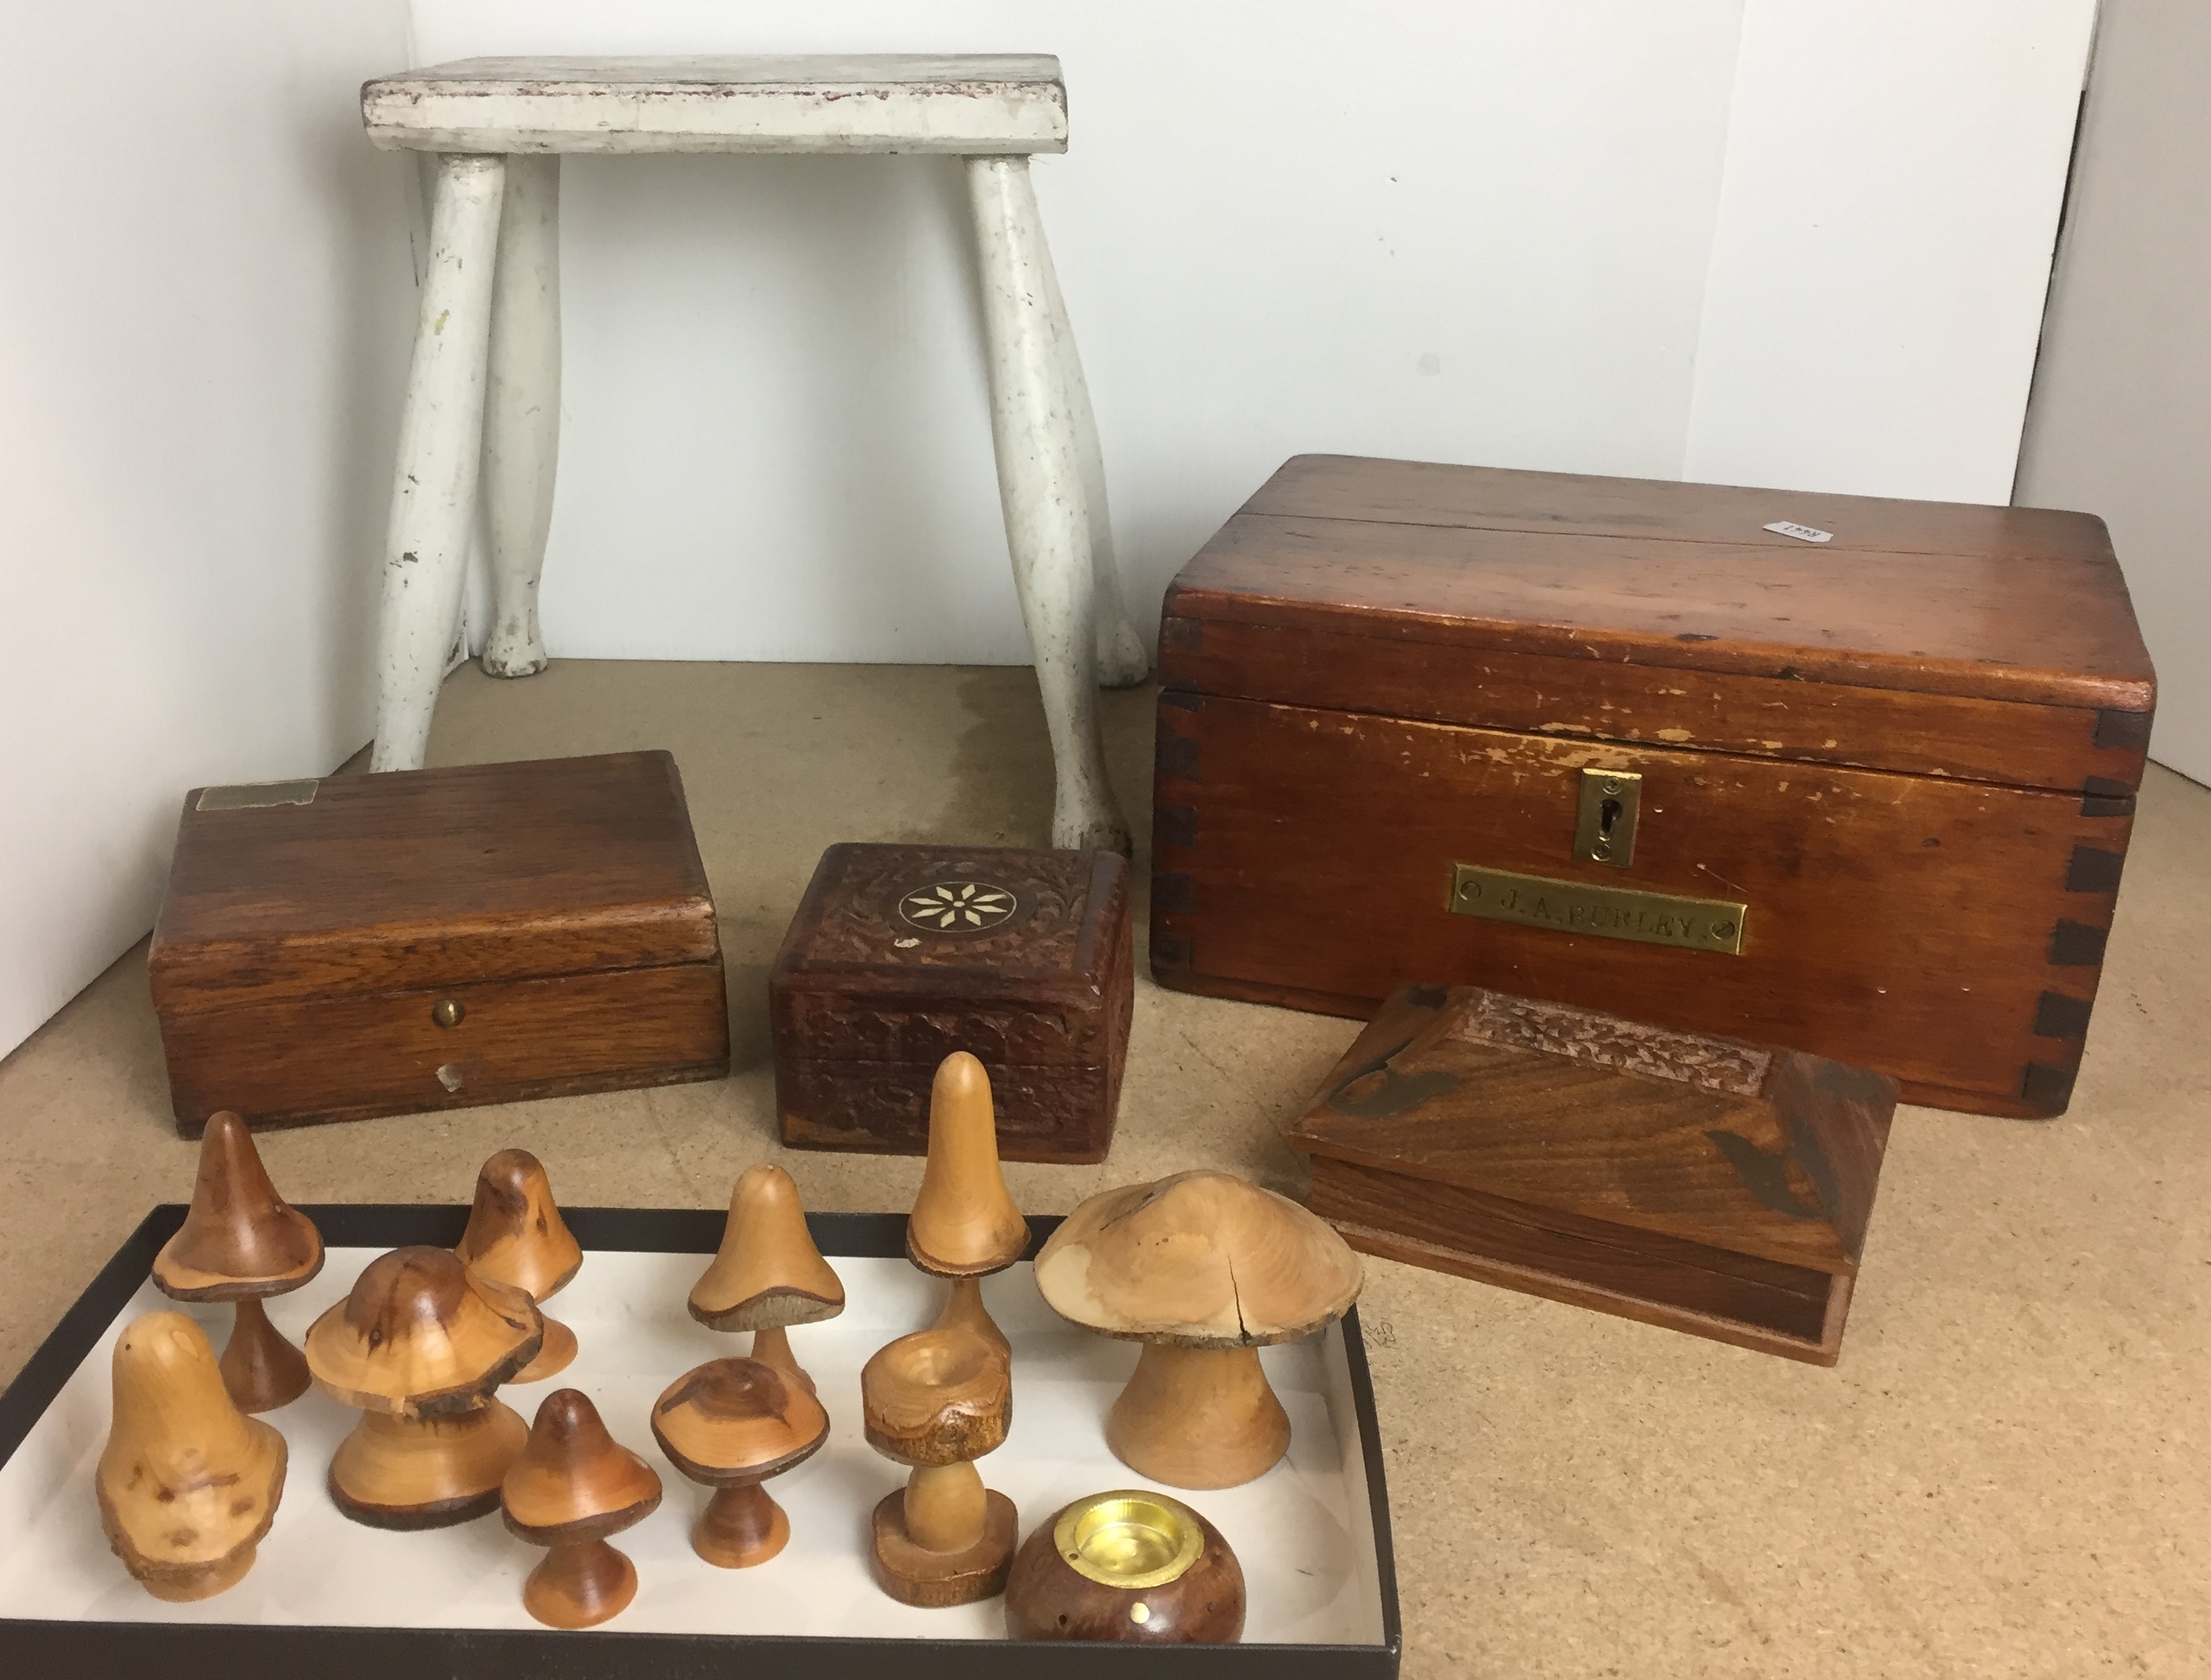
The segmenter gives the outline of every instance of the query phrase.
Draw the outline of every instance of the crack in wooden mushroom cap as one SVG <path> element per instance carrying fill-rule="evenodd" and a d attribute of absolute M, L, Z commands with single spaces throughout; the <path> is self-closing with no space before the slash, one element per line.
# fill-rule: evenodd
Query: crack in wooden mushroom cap
<path fill-rule="evenodd" d="M 504 1149 L 492 1155 L 481 1168 L 469 1223 L 454 1252 L 475 1271 L 494 1282 L 522 1289 L 539 1302 L 553 1295 L 573 1278 L 584 1258 L 581 1247 L 566 1226 L 552 1194 L 548 1174 L 536 1156 L 523 1149 Z"/>
<path fill-rule="evenodd" d="M 939 1326 L 900 1337 L 876 1351 L 863 1368 L 862 1380 L 866 1439 L 880 1453 L 911 1466 L 931 1467 L 969 1461 L 987 1454 L 1003 1443 L 1009 1428 L 1012 1406 L 1009 1356 L 999 1348 L 963 1326 Z"/>
<path fill-rule="evenodd" d="M 447 1250 L 411 1245 L 384 1255 L 366 1267 L 346 1299 L 318 1316 L 304 1339 L 306 1359 L 318 1387 L 345 1404 L 406 1417 L 422 1418 L 473 1410 L 536 1356 L 543 1337 L 543 1318 L 526 1293 L 482 1277 Z"/>
<path fill-rule="evenodd" d="M 603 1538 L 628 1528 L 657 1508 L 662 1500 L 662 1480 L 647 1462 L 612 1439 L 593 1403 L 578 1390 L 564 1387 L 542 1402 L 522 1453 L 503 1479 L 500 1498 L 505 1525 L 518 1537 L 545 1547 Z"/>
<path fill-rule="evenodd" d="M 718 1331 L 735 1331 L 784 1328 L 825 1320 L 842 1313 L 845 1300 L 840 1279 L 821 1254 L 809 1233 L 795 1182 L 787 1171 L 763 1162 L 746 1169 L 735 1184 L 720 1249 L 690 1294 L 687 1306 L 694 1319 Z"/>
<path fill-rule="evenodd" d="M 158 1287 L 176 1300 L 222 1301 L 268 1297 L 294 1290 L 317 1276 L 324 1262 L 324 1246 L 313 1223 L 284 1202 L 276 1191 L 239 1116 L 225 1110 L 212 1116 L 205 1127 L 191 1202 L 183 1224 L 156 1256 L 150 1271 Z"/>
<path fill-rule="evenodd" d="M 165 1310 L 145 1313 L 128 1325 L 116 1342 L 112 1365 L 112 1422 L 94 1477 L 98 1503 L 108 1542 L 132 1574 L 163 1596 L 199 1596 L 185 1590 L 266 1535 L 282 1496 L 288 1461 L 286 1440 L 274 1428 L 240 1413 L 224 1387 L 215 1354 L 200 1327 L 183 1313 Z"/>
<path fill-rule="evenodd" d="M 1296 1339 L 1318 1331 L 1348 1310 L 1360 1292 L 1363 1276 L 1359 1258 L 1328 1224 L 1297 1204 L 1227 1173 L 1194 1171 L 1099 1193 L 1081 1204 L 1046 1240 L 1035 1260 L 1035 1280 L 1048 1305 L 1069 1320 L 1109 1336 L 1195 1347 L 1257 1346 Z"/>
<path fill-rule="evenodd" d="M 651 1417 L 654 1437 L 675 1466 L 693 1481 L 712 1485 L 739 1484 L 766 1479 L 796 1465 L 820 1448 L 828 1435 L 828 1416 L 816 1398 L 776 1368 L 747 1357 L 727 1357 L 706 1362 L 678 1378 L 655 1402 Z"/>

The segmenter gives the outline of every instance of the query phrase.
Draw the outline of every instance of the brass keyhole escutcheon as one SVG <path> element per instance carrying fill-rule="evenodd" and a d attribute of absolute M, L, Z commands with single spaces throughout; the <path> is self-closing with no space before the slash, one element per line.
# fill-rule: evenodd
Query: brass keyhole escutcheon
<path fill-rule="evenodd" d="M 1585 768 L 1581 772 L 1573 852 L 1578 859 L 1625 868 L 1632 863 L 1639 810 L 1642 774 L 1626 771 Z"/>
<path fill-rule="evenodd" d="M 439 1000 L 433 1007 L 431 1016 L 433 1024 L 441 1028 L 451 1028 L 459 1024 L 467 1014 L 464 1007 L 457 999 L 447 998 Z"/>

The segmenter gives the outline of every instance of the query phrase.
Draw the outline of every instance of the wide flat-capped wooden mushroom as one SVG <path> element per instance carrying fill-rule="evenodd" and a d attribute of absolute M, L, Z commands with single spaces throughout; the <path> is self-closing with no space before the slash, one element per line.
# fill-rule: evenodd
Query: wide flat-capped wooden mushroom
<path fill-rule="evenodd" d="M 996 1140 L 995 1113 L 987 1072 L 975 1056 L 958 1051 L 941 1063 L 932 1084 L 928 1154 L 921 1187 L 910 1215 L 906 1239 L 908 1256 L 919 1269 L 953 1280 L 950 1297 L 936 1324 L 965 1326 L 1006 1349 L 1006 1339 L 983 1305 L 978 1280 L 1015 1265 L 1028 1246 L 1029 1228 L 1004 1181 Z"/>
<path fill-rule="evenodd" d="M 1034 1263 L 1038 1288 L 1056 1312 L 1081 1326 L 1146 1343 L 1135 1373 L 1107 1416 L 1107 1441 L 1118 1458 L 1149 1478 L 1187 1489 L 1232 1487 L 1265 1473 L 1287 1450 L 1291 1426 L 1261 1367 L 1256 1348 L 1318 1333 L 1354 1302 L 1363 1279 L 1359 1258 L 1327 1223 L 1294 1203 L 1227 1173 L 1196 1171 L 1103 1192 L 1082 1203 L 1047 1240 Z"/>
<path fill-rule="evenodd" d="M 754 1332 L 750 1357 L 783 1370 L 811 1393 L 815 1385 L 791 1355 L 786 1328 L 825 1320 L 842 1313 L 845 1302 L 843 1285 L 811 1238 L 794 1179 L 780 1167 L 761 1162 L 748 1168 L 736 1180 L 719 1250 L 688 1297 L 693 1318 L 717 1331 Z"/>
<path fill-rule="evenodd" d="M 288 1458 L 285 1440 L 275 1428 L 240 1412 L 228 1394 L 211 1345 L 197 1324 L 182 1313 L 165 1310 L 143 1314 L 124 1328 L 115 1344 L 112 1369 L 113 1409 L 110 1433 L 94 1476 L 103 1529 L 114 1552 L 151 1595 L 167 1602 L 187 1602 L 221 1593 L 247 1574 L 282 1498 Z"/>
<path fill-rule="evenodd" d="M 760 1484 L 806 1460 L 828 1437 L 828 1416 L 811 1392 L 778 1368 L 749 1358 L 734 1357 L 714 1360 L 686 1373 L 661 1394 L 651 1410 L 651 1427 L 656 1439 L 672 1463 L 688 1478 L 717 1489 L 692 1533 L 693 1548 L 702 1559 L 718 1567 L 737 1568 L 763 1564 L 781 1552 L 789 1537 L 789 1517 Z"/>
<path fill-rule="evenodd" d="M 1010 1362 L 1002 1346 L 964 1326 L 942 1325 L 895 1339 L 873 1355 L 861 1373 L 866 1437 L 877 1452 L 912 1468 L 907 1484 L 877 1503 L 871 1519 L 875 1574 L 884 1592 L 902 1602 L 929 1609 L 973 1602 L 1003 1592 L 1018 1536 L 1018 1513 L 1007 1496 L 984 1487 L 972 1461 L 1001 1446 L 1011 1422 Z"/>
<path fill-rule="evenodd" d="M 492 1155 L 481 1168 L 469 1223 L 454 1252 L 476 1271 L 494 1282 L 523 1290 L 540 1304 L 569 1283 L 581 1266 L 584 1252 L 565 1223 L 553 1196 L 547 1172 L 536 1156 L 524 1149 L 504 1149 Z M 548 1317 L 544 1319 L 544 1341 L 538 1356 L 511 1380 L 527 1384 L 551 1377 L 572 1362 L 578 1344 L 571 1328 Z"/>
<path fill-rule="evenodd" d="M 519 1539 L 552 1549 L 525 1580 L 523 1602 L 533 1617 L 551 1627 L 573 1628 L 597 1625 L 619 1613 L 634 1598 L 638 1577 L 633 1561 L 608 1544 L 608 1537 L 635 1525 L 657 1507 L 663 1494 L 659 1476 L 641 1457 L 615 1442 L 589 1397 L 571 1387 L 554 1392 L 542 1403 L 523 1452 L 502 1480 L 501 1501 L 506 1525 Z"/>
<path fill-rule="evenodd" d="M 224 1110 L 211 1116 L 204 1130 L 193 1197 L 184 1223 L 157 1255 L 150 1270 L 155 1284 L 175 1300 L 235 1302 L 233 1329 L 220 1361 L 223 1380 L 235 1404 L 249 1413 L 275 1410 L 298 1398 L 310 1384 L 304 1356 L 270 1324 L 261 1301 L 298 1289 L 318 1274 L 324 1261 L 323 1244 L 313 1223 L 283 1201 L 273 1186 L 241 1119 Z"/>
<path fill-rule="evenodd" d="M 334 1501 L 349 1517 L 373 1526 L 408 1529 L 449 1525 L 488 1513 L 499 1505 L 501 1481 L 522 1449 L 529 1431 L 518 1414 L 494 1398 L 494 1391 L 536 1357 L 542 1340 L 542 1317 L 526 1293 L 483 1278 L 448 1250 L 409 1246 L 384 1255 L 366 1266 L 347 1298 L 322 1313 L 306 1333 L 306 1353 L 316 1385 L 340 1403 L 362 1409 L 364 1416 L 332 1458 L 328 1484 Z"/>

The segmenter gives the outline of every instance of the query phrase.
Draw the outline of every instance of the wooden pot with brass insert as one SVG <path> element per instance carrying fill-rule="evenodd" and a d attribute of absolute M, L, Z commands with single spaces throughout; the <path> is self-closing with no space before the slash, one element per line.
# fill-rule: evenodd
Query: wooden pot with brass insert
<path fill-rule="evenodd" d="M 1106 1417 L 1106 1441 L 1118 1458 L 1148 1478 L 1184 1489 L 1222 1488 L 1251 1481 L 1271 1468 L 1288 1448 L 1291 1425 L 1261 1366 L 1257 1347 L 1317 1334 L 1354 1304 L 1363 1278 L 1359 1258 L 1329 1225 L 1298 1204 L 1227 1173 L 1196 1171 L 1104 1192 L 1079 1204 L 1040 1249 L 1034 1268 L 1043 1298 L 1064 1318 L 1101 1333 L 1145 1343 L 1134 1374 Z"/>
<path fill-rule="evenodd" d="M 504 1149 L 492 1155 L 481 1169 L 469 1222 L 455 1253 L 482 1277 L 522 1291 L 540 1305 L 570 1283 L 582 1265 L 583 1250 L 566 1225 L 551 1192 L 548 1176 L 536 1156 L 523 1149 Z M 578 1349 L 577 1337 L 568 1326 L 547 1316 L 544 1321 L 544 1339 L 538 1355 L 510 1381 L 525 1385 L 552 1377 L 572 1363 Z"/>
<path fill-rule="evenodd" d="M 273 1327 L 261 1302 L 298 1289 L 320 1273 L 324 1251 L 316 1227 L 277 1195 L 241 1118 L 227 1110 L 211 1115 L 203 1131 L 197 1180 L 185 1222 L 158 1253 L 150 1270 L 155 1285 L 174 1300 L 235 1304 L 234 1326 L 219 1362 L 224 1386 L 241 1411 L 271 1411 L 299 1398 L 311 1384 L 309 1368 L 301 1352 Z"/>
<path fill-rule="evenodd" d="M 409 1246 L 384 1255 L 366 1267 L 346 1299 L 322 1313 L 306 1334 L 306 1352 L 317 1386 L 364 1415 L 334 1454 L 327 1480 L 331 1497 L 348 1517 L 374 1527 L 414 1529 L 446 1526 L 487 1514 L 499 1506 L 502 1480 L 523 1448 L 529 1431 L 518 1414 L 494 1398 L 494 1391 L 536 1358 L 542 1341 L 542 1317 L 527 1294 L 482 1277 L 446 1249 Z"/>
<path fill-rule="evenodd" d="M 842 1313 L 845 1302 L 843 1285 L 813 1240 L 792 1176 L 779 1167 L 761 1162 L 747 1169 L 736 1182 L 719 1250 L 689 1295 L 687 1306 L 693 1318 L 717 1331 L 753 1332 L 750 1357 L 783 1371 L 812 1394 L 814 1380 L 796 1362 L 786 1329 L 825 1320 Z"/>
<path fill-rule="evenodd" d="M 789 1539 L 789 1517 L 760 1483 L 794 1467 L 819 1451 L 830 1432 L 827 1415 L 809 1389 L 778 1368 L 750 1358 L 731 1357 L 708 1362 L 680 1377 L 655 1401 L 651 1421 L 655 1438 L 675 1466 L 689 1479 L 716 1489 L 691 1535 L 694 1550 L 704 1561 L 724 1568 L 743 1568 L 766 1563 L 781 1552 Z"/>
<path fill-rule="evenodd" d="M 555 1628 L 577 1628 L 597 1625 L 621 1611 L 634 1598 L 639 1578 L 633 1561 L 608 1544 L 609 1537 L 633 1525 L 657 1508 L 663 1495 L 660 1477 L 645 1460 L 612 1439 L 591 1400 L 578 1390 L 565 1387 L 548 1396 L 541 1404 L 524 1451 L 502 1480 L 501 1501 L 505 1525 L 518 1539 L 550 1549 L 524 1584 L 524 1605 L 536 1620 Z"/>
<path fill-rule="evenodd" d="M 875 1574 L 884 1592 L 902 1602 L 927 1609 L 987 1599 L 1003 1591 L 1018 1536 L 1018 1512 L 1007 1496 L 984 1487 L 973 1462 L 1003 1444 L 1011 1420 L 1010 1362 L 996 1344 L 965 1325 L 941 1325 L 895 1339 L 871 1356 L 861 1373 L 866 1438 L 878 1452 L 912 1469 L 906 1485 L 876 1504 L 871 1521 Z"/>
<path fill-rule="evenodd" d="M 921 1187 L 909 1217 L 906 1243 L 910 1259 L 921 1270 L 952 1280 L 948 1301 L 936 1324 L 969 1328 L 1011 1357 L 1009 1345 L 981 1301 L 980 1279 L 1011 1267 L 1027 1249 L 1029 1226 L 1005 1184 L 996 1143 L 995 1113 L 988 1074 L 978 1059 L 959 1051 L 941 1063 L 932 1083 L 927 1158 Z"/>
<path fill-rule="evenodd" d="M 94 1477 L 102 1526 L 112 1549 L 148 1593 L 167 1602 L 188 1602 L 214 1596 L 236 1584 L 250 1569 L 282 1498 L 288 1462 L 287 1442 L 274 1428 L 243 1413 L 233 1401 L 206 1334 L 183 1313 L 166 1310 L 145 1313 L 127 1325 L 116 1341 L 112 1366 L 113 1420 Z"/>
<path fill-rule="evenodd" d="M 1099 1641 L 1145 1643 L 1235 1643 L 1240 1637 L 1246 1613 L 1244 1574 L 1231 1547 L 1208 1519 L 1180 1501 L 1146 1489 L 1120 1489 L 1087 1496 L 1059 1509 L 1028 1537 L 1015 1557 L 1006 1590 L 1007 1632 L 1015 1639 Z"/>

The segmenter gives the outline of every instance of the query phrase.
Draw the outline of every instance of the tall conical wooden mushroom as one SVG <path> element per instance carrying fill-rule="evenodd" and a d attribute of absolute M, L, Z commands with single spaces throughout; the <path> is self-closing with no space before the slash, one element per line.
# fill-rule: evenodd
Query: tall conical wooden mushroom
<path fill-rule="evenodd" d="M 1045 1242 L 1035 1262 L 1036 1282 L 1046 1301 L 1064 1318 L 1104 1334 L 1145 1343 L 1136 1372 L 1107 1416 L 1106 1440 L 1118 1458 L 1150 1479 L 1188 1489 L 1233 1487 L 1266 1472 L 1287 1450 L 1291 1426 L 1261 1367 L 1256 1348 L 1316 1333 L 1350 1307 L 1362 1283 L 1360 1260 L 1330 1227 L 1296 1204 L 1226 1173 L 1198 1171 L 1106 1192 L 1081 1203 Z"/>
<path fill-rule="evenodd" d="M 815 1397 L 778 1368 L 752 1359 L 732 1357 L 708 1362 L 676 1380 L 656 1401 L 651 1414 L 652 1434 L 672 1463 L 688 1478 L 717 1489 L 692 1534 L 694 1550 L 704 1561 L 726 1568 L 747 1568 L 766 1562 L 781 1552 L 789 1537 L 789 1517 L 760 1483 L 796 1466 L 818 1450 L 828 1436 L 828 1416 Z"/>
<path fill-rule="evenodd" d="M 445 1249 L 409 1246 L 384 1255 L 366 1267 L 348 1297 L 318 1318 L 305 1338 L 307 1360 L 318 1387 L 364 1415 L 333 1456 L 327 1483 L 333 1500 L 348 1516 L 369 1525 L 401 1530 L 445 1526 L 486 1514 L 499 1505 L 502 1479 L 522 1450 L 529 1430 L 516 1412 L 494 1398 L 494 1390 L 536 1357 L 542 1340 L 542 1317 L 526 1294 L 484 1278 Z"/>
<path fill-rule="evenodd" d="M 643 1459 L 613 1440 L 592 1402 L 579 1391 L 564 1387 L 542 1402 L 524 1451 L 505 1476 L 500 1494 L 504 1519 L 510 1531 L 531 1544 L 552 1548 L 524 1584 L 524 1605 L 537 1621 L 555 1628 L 575 1628 L 596 1625 L 621 1612 L 635 1596 L 638 1573 L 630 1559 L 608 1544 L 608 1537 L 635 1525 L 657 1507 L 663 1494 L 660 1477 Z"/>
<path fill-rule="evenodd" d="M 887 1594 L 906 1604 L 931 1609 L 974 1602 L 1003 1592 L 1018 1537 L 1018 1514 L 1009 1498 L 984 1486 L 972 1461 L 1001 1446 L 1009 1428 L 1012 1401 L 1009 1358 L 1000 1345 L 961 1325 L 942 1325 L 895 1339 L 873 1355 L 861 1373 L 866 1437 L 877 1452 L 912 1468 L 907 1484 L 879 1501 L 871 1517 L 872 1553 L 877 1582 Z"/>
<path fill-rule="evenodd" d="M 795 1181 L 782 1168 L 761 1162 L 747 1169 L 736 1182 L 720 1248 L 688 1298 L 692 1317 L 716 1331 L 754 1332 L 750 1357 L 783 1370 L 812 1394 L 815 1385 L 791 1355 L 786 1327 L 822 1321 L 842 1313 L 845 1299 L 841 1282 L 821 1256 L 808 1228 Z"/>
<path fill-rule="evenodd" d="M 566 1226 L 554 1199 L 545 1169 L 535 1155 L 523 1149 L 504 1149 L 488 1159 L 480 1173 L 469 1223 L 454 1252 L 480 1276 L 523 1291 L 540 1305 L 572 1280 L 582 1262 L 583 1252 Z M 566 1325 L 544 1318 L 544 1342 L 537 1356 L 511 1381 L 528 1384 L 555 1375 L 574 1359 L 578 1343 Z"/>
<path fill-rule="evenodd" d="M 958 1051 L 941 1063 L 932 1085 L 928 1152 L 922 1185 L 910 1216 L 906 1240 L 909 1257 L 920 1270 L 954 1280 L 950 1297 L 937 1325 L 966 1326 L 1009 1352 L 1004 1337 L 983 1306 L 978 1280 L 1011 1266 L 1027 1248 L 1029 1228 L 1004 1181 L 996 1145 L 994 1111 L 987 1072 L 975 1056 Z"/>
<path fill-rule="evenodd" d="M 156 1256 L 150 1271 L 156 1285 L 174 1300 L 235 1302 L 234 1327 L 220 1361 L 223 1381 L 235 1404 L 247 1413 L 271 1410 L 297 1398 L 309 1386 L 309 1372 L 302 1355 L 273 1327 L 261 1303 L 264 1299 L 294 1290 L 317 1276 L 324 1260 L 322 1241 L 313 1224 L 277 1195 L 240 1117 L 225 1110 L 211 1116 L 204 1130 L 193 1197 L 184 1223 Z"/>
<path fill-rule="evenodd" d="M 281 1500 L 287 1464 L 287 1443 L 275 1428 L 240 1412 L 228 1393 L 212 1348 L 197 1325 L 182 1313 L 164 1310 L 144 1314 L 125 1327 L 116 1343 L 112 1362 L 113 1422 L 94 1477 L 99 1508 L 108 1542 L 132 1575 L 154 1597 L 174 1603 L 205 1598 L 225 1591 L 247 1573 Z"/>

